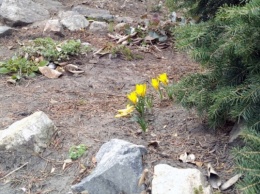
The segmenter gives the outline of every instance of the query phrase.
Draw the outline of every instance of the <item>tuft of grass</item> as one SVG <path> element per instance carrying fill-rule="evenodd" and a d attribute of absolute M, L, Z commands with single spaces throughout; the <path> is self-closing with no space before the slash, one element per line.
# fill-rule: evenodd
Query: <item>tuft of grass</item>
<path fill-rule="evenodd" d="M 123 56 L 126 60 L 130 61 L 136 59 L 142 59 L 142 56 L 138 55 L 135 55 L 127 46 L 123 45 L 120 45 L 113 47 L 111 51 L 111 54 L 114 55 L 119 54 Z"/>

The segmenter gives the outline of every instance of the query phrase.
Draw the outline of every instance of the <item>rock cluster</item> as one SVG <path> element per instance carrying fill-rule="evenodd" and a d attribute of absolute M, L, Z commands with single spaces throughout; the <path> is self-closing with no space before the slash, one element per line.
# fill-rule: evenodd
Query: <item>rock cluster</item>
<path fill-rule="evenodd" d="M 64 27 L 71 31 L 75 31 L 89 28 L 90 31 L 96 33 L 94 32 L 102 33 L 107 32 L 108 28 L 108 22 L 113 21 L 115 17 L 107 10 L 97 9 L 90 8 L 83 5 L 79 5 L 74 7 L 70 10 L 65 10 L 65 8 L 59 1 L 53 0 L 48 0 L 44 1 L 38 0 L 2 0 L 0 3 L 0 20 L 3 24 L 0 23 L 0 37 L 5 36 L 11 34 L 14 27 L 30 25 L 34 27 L 37 26 L 42 26 L 38 23 L 44 22 L 46 26 L 43 26 L 43 35 L 47 36 L 51 34 L 62 36 Z M 96 21 L 93 22 L 89 22 L 88 19 Z M 54 18 L 50 16 L 55 14 Z"/>
<path fill-rule="evenodd" d="M 82 179 L 80 183 L 71 186 L 72 192 L 95 194 L 110 194 L 114 193 L 135 194 L 145 193 L 145 183 L 144 172 L 149 172 L 148 168 L 144 170 L 143 161 L 143 157 L 147 152 L 146 148 L 141 145 L 136 145 L 126 141 L 117 139 L 113 139 L 102 145 L 95 157 L 97 164 L 96 168 L 86 177 Z M 7 129 L 0 130 L 0 151 L 8 151 L 12 150 L 21 153 L 28 154 L 39 153 L 43 152 L 51 140 L 51 138 L 56 131 L 57 130 L 54 124 L 43 111 L 39 111 L 27 117 L 10 125 Z M 204 176 L 202 174 L 198 169 L 178 169 L 165 164 L 159 164 L 154 167 L 152 186 L 152 194 L 189 194 L 198 192 L 202 192 L 205 194 L 211 194 L 212 192 L 211 188 L 207 183 Z"/>

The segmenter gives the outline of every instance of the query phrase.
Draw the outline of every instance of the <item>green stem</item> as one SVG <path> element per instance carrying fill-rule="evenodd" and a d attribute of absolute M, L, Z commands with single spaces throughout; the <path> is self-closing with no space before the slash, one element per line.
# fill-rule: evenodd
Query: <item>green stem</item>
<path fill-rule="evenodd" d="M 160 89 L 158 89 L 159 94 L 160 98 L 161 101 L 163 98 L 163 97 L 162 93 Z"/>

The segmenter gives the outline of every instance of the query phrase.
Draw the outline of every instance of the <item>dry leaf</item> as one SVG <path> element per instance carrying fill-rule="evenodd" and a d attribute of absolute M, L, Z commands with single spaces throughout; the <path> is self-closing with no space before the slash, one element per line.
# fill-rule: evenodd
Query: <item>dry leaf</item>
<path fill-rule="evenodd" d="M 9 78 L 8 80 L 7 78 L 7 83 L 16 84 L 16 80 L 15 80 L 11 78 Z"/>
<path fill-rule="evenodd" d="M 64 170 L 66 168 L 66 164 L 68 163 L 63 163 L 62 169 Z"/>
<path fill-rule="evenodd" d="M 73 162 L 72 159 L 68 159 L 64 160 L 64 163 L 72 163 Z"/>
<path fill-rule="evenodd" d="M 81 168 L 85 170 L 87 168 L 82 164 L 80 164 Z"/>
<path fill-rule="evenodd" d="M 86 169 L 81 169 L 79 172 L 80 174 L 84 172 L 85 172 Z"/>
<path fill-rule="evenodd" d="M 214 188 L 218 189 L 220 187 L 221 183 L 221 182 L 220 178 L 216 172 L 213 168 L 211 164 L 209 163 L 207 167 L 209 180 L 210 185 Z"/>
<path fill-rule="evenodd" d="M 58 101 L 51 99 L 50 102 L 52 104 L 58 103 Z"/>
<path fill-rule="evenodd" d="M 201 167 L 203 166 L 203 162 L 195 161 L 196 166 Z"/>
<path fill-rule="evenodd" d="M 179 160 L 180 160 L 185 163 L 195 163 L 195 160 L 196 158 L 194 154 L 187 154 L 185 151 L 185 153 L 180 155 Z"/>
<path fill-rule="evenodd" d="M 75 74 L 84 73 L 84 71 L 80 70 L 79 69 L 77 65 L 69 64 L 65 66 L 64 69 L 64 70 Z"/>
<path fill-rule="evenodd" d="M 156 147 L 160 147 L 159 146 L 160 141 L 154 140 L 156 141 L 152 141 L 148 142 L 148 146 L 152 146 L 156 148 Z"/>
<path fill-rule="evenodd" d="M 55 170 L 55 168 L 52 168 L 51 171 L 52 174 Z"/>
<path fill-rule="evenodd" d="M 73 162 L 72 161 L 72 159 L 68 159 L 64 160 L 64 163 L 62 169 L 64 170 L 66 166 L 66 164 Z"/>
<path fill-rule="evenodd" d="M 63 74 L 59 72 L 59 71 L 48 68 L 50 67 L 45 66 L 43 67 L 39 67 L 39 71 L 45 76 L 49 78 L 54 79 L 59 77 Z"/>
<path fill-rule="evenodd" d="M 221 190 L 225 190 L 229 188 L 237 182 L 242 175 L 243 174 L 238 174 L 234 176 L 224 183 L 222 184 L 220 188 Z"/>
<path fill-rule="evenodd" d="M 62 73 L 65 72 L 64 68 L 61 66 L 59 66 L 55 69 L 58 71 Z"/>
<path fill-rule="evenodd" d="M 61 52 L 62 49 L 60 47 L 56 46 L 56 50 L 59 52 Z"/>
<path fill-rule="evenodd" d="M 95 157 L 93 155 L 92 160 L 92 162 L 95 166 L 97 162 L 97 161 Z"/>
<path fill-rule="evenodd" d="M 143 15 L 142 14 L 141 19 L 147 19 L 148 17 L 147 13 Z"/>
<path fill-rule="evenodd" d="M 149 170 L 148 169 L 144 169 L 138 183 L 138 186 L 141 186 L 145 181 L 145 180 L 147 177 Z"/>
<path fill-rule="evenodd" d="M 65 66 L 69 63 L 67 62 L 62 62 L 57 65 L 61 66 Z"/>

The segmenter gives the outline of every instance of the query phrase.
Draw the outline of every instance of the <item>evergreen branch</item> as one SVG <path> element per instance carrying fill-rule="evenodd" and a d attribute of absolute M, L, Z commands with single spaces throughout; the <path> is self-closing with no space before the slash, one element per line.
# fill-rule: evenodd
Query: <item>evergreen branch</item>
<path fill-rule="evenodd" d="M 239 154 L 243 157 L 249 159 L 250 162 L 255 164 L 255 166 L 258 166 L 260 164 L 257 162 L 253 159 L 252 160 L 252 156 L 247 156 L 249 155 L 244 154 L 244 152 L 237 152 L 237 154 Z M 259 171 L 260 171 L 260 170 L 259 169 Z"/>
<path fill-rule="evenodd" d="M 260 169 L 258 169 L 246 168 L 241 166 L 237 166 L 236 169 L 240 169 L 238 170 L 243 171 L 250 172 L 250 173 L 254 172 L 254 176 L 260 177 L 260 174 L 255 174 L 255 172 L 260 172 Z"/>
<path fill-rule="evenodd" d="M 260 138 L 254 135 L 255 134 L 250 134 L 243 132 L 242 135 L 245 139 L 248 139 L 254 142 L 256 142 L 254 143 L 260 145 Z"/>
<path fill-rule="evenodd" d="M 255 186 L 260 184 L 260 181 L 253 184 L 250 184 L 243 188 L 240 188 L 241 191 L 249 190 L 251 188 Z"/>

